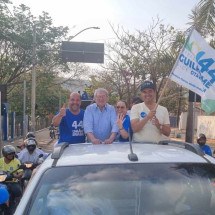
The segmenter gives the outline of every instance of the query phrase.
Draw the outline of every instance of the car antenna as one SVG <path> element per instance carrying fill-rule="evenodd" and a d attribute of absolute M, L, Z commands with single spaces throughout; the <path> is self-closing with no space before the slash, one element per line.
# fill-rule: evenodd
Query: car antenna
<path fill-rule="evenodd" d="M 133 152 L 132 144 L 131 135 L 130 129 L 128 128 L 129 143 L 130 149 L 130 154 L 128 154 L 128 159 L 131 161 L 138 161 L 138 158 L 136 154 L 134 153 Z"/>

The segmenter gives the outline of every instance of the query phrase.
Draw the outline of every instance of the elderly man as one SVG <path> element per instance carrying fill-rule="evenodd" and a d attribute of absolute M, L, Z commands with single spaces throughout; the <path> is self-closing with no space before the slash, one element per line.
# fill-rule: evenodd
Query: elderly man
<path fill-rule="evenodd" d="M 88 106 L 85 111 L 84 118 L 84 130 L 87 135 L 88 140 L 92 142 L 94 144 L 101 144 L 99 143 L 111 144 L 115 139 L 118 129 L 116 122 L 117 116 L 116 118 L 116 113 L 115 108 L 107 103 L 108 101 L 108 94 L 107 90 L 102 88 L 99 88 L 95 90 L 94 97 L 95 103 Z"/>
<path fill-rule="evenodd" d="M 170 124 L 169 115 L 167 110 L 165 107 L 158 105 L 158 107 L 155 100 L 156 96 L 155 86 L 152 82 L 148 81 L 145 81 L 141 86 L 141 98 L 144 102 L 137 104 L 132 107 L 130 115 L 131 123 L 132 128 L 134 133 L 133 136 L 133 141 L 140 142 L 144 141 L 157 142 L 163 139 L 163 135 L 168 136 L 170 135 Z"/>
<path fill-rule="evenodd" d="M 80 110 L 81 102 L 81 98 L 79 93 L 74 93 L 74 92 L 70 94 L 68 105 L 69 106 L 67 109 L 65 103 L 62 107 L 59 112 L 56 116 L 54 116 L 52 121 L 54 126 L 59 126 L 59 130 L 60 136 L 58 143 L 65 142 L 72 144 L 85 142 L 85 136 L 83 128 L 83 122 L 84 112 L 81 108 Z"/>

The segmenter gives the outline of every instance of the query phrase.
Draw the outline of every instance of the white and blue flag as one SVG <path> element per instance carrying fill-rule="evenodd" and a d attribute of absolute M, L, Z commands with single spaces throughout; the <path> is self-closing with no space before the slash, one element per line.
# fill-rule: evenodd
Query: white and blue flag
<path fill-rule="evenodd" d="M 202 109 L 208 114 L 215 112 L 215 50 L 211 47 L 208 44 L 194 28 L 191 33 L 186 42 L 175 64 L 169 78 L 177 83 L 201 96 L 202 104 Z"/>

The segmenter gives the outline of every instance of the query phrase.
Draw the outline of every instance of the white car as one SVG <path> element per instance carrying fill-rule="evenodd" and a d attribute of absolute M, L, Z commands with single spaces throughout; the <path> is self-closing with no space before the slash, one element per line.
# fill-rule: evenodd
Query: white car
<path fill-rule="evenodd" d="M 127 215 L 210 215 L 215 214 L 215 158 L 203 154 L 198 145 L 179 142 L 171 142 L 165 141 L 158 144 L 152 143 L 114 143 L 109 145 L 75 144 L 70 145 L 66 144 L 56 147 L 52 155 L 47 158 L 40 167 L 30 182 L 14 215 Z"/>

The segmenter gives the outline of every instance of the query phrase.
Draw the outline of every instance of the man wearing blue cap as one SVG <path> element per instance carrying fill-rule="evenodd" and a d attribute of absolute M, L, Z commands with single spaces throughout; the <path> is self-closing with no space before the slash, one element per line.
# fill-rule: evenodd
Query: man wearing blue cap
<path fill-rule="evenodd" d="M 141 141 L 148 142 L 146 141 L 154 142 L 158 142 L 163 139 L 165 139 L 163 135 L 168 136 L 170 135 L 170 124 L 169 115 L 167 109 L 164 107 L 156 104 L 156 88 L 154 84 L 150 81 L 145 81 L 141 86 L 141 98 L 144 102 L 134 105 L 131 110 L 130 116 L 132 129 L 134 133 L 133 136 L 133 141 L 138 142 L 143 142 Z"/>

